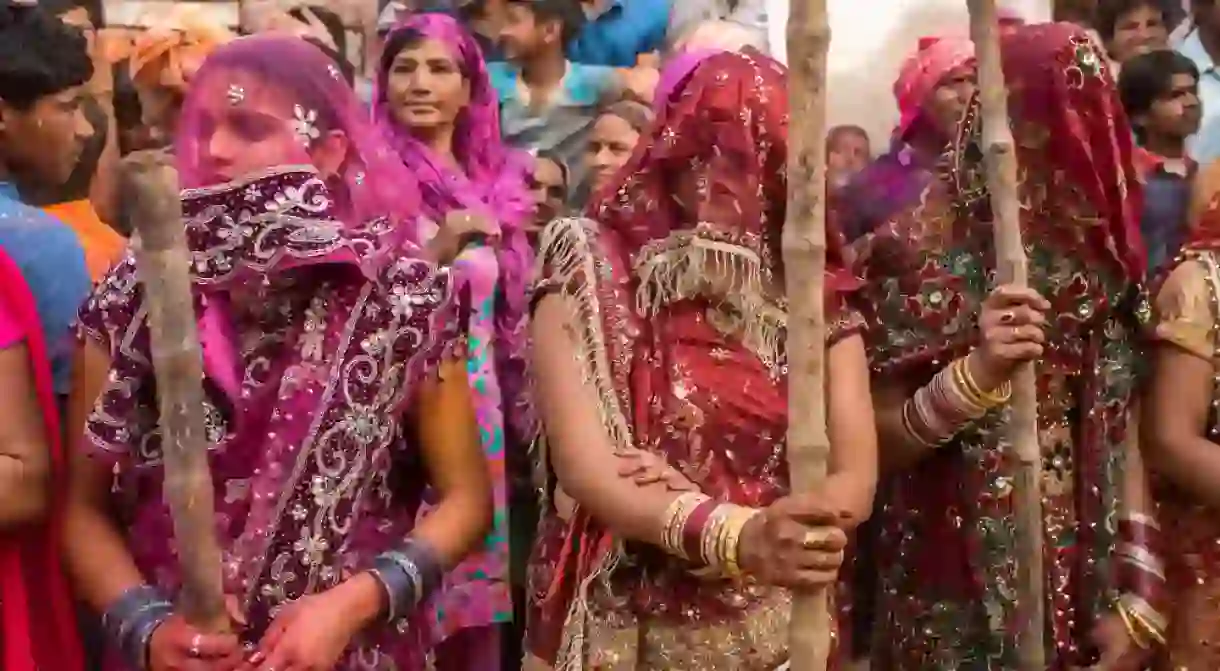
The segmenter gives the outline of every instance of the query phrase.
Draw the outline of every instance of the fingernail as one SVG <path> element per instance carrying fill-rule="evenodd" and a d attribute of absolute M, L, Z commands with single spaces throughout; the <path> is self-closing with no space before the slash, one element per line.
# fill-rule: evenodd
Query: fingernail
<path fill-rule="evenodd" d="M 265 658 L 264 654 L 260 651 L 256 651 L 250 658 L 249 661 L 253 664 L 260 664 Z"/>

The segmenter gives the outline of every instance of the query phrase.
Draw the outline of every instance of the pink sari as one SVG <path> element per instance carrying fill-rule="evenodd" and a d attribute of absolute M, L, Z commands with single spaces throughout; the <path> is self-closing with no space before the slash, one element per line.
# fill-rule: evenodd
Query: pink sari
<path fill-rule="evenodd" d="M 10 257 L 0 249 L 0 318 L 7 321 L 2 330 L 7 334 L 0 348 L 22 340 L 28 350 L 31 370 L 46 433 L 51 465 L 51 508 L 46 524 L 0 536 L 0 661 L 5 671 L 70 671 L 82 668 L 83 660 L 76 629 L 76 621 L 68 586 L 62 570 L 58 538 L 62 517 L 65 468 L 60 411 L 53 384 L 48 351 L 37 305 L 20 269 Z"/>

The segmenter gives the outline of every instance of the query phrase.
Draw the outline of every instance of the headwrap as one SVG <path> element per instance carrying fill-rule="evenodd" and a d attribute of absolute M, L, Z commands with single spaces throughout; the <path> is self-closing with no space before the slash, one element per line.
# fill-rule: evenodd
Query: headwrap
<path fill-rule="evenodd" d="M 723 52 L 723 49 L 705 48 L 689 48 L 681 51 L 670 58 L 661 71 L 655 93 L 653 104 L 655 111 L 660 111 L 668 102 L 670 97 L 673 93 L 698 66 L 709 58 Z"/>
<path fill-rule="evenodd" d="M 900 112 L 900 121 L 894 135 L 898 138 L 904 137 L 920 116 L 933 91 L 952 73 L 960 68 L 972 66 L 974 59 L 974 45 L 969 39 L 929 37 L 921 39 L 916 52 L 905 61 L 893 87 L 893 93 Z"/>
<path fill-rule="evenodd" d="M 205 18 L 199 10 L 186 7 L 175 7 L 169 15 L 157 22 L 135 38 L 130 48 L 129 57 L 130 74 L 135 82 L 160 86 L 183 92 L 204 61 L 214 49 L 235 37 L 229 30 Z"/>

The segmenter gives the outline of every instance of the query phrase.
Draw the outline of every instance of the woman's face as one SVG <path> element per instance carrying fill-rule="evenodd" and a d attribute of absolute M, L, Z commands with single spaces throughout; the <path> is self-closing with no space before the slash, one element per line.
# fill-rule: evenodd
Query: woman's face
<path fill-rule="evenodd" d="M 540 228 L 556 217 L 563 207 L 567 189 L 564 173 L 561 167 L 553 161 L 545 158 L 538 158 L 535 163 L 530 186 L 536 205 L 535 227 Z"/>
<path fill-rule="evenodd" d="M 963 67 L 953 71 L 941 81 L 924 106 L 924 112 L 935 127 L 945 138 L 952 138 L 973 97 L 977 87 L 975 74 L 972 68 Z"/>
<path fill-rule="evenodd" d="M 1167 47 L 1168 33 L 1161 10 L 1149 3 L 1140 5 L 1119 17 L 1115 24 L 1114 34 L 1108 46 L 1111 58 L 1120 63 L 1124 62 L 1132 57 Z"/>
<path fill-rule="evenodd" d="M 470 87 L 450 49 L 442 42 L 432 39 L 423 39 L 402 49 L 391 62 L 387 78 L 387 101 L 397 121 L 412 130 L 430 130 L 454 125 L 458 115 L 470 102 Z"/>
<path fill-rule="evenodd" d="M 596 189 L 601 189 L 629 159 L 638 143 L 640 135 L 627 121 L 613 114 L 603 114 L 597 119 L 590 133 L 585 158 L 585 162 L 590 183 Z"/>
<path fill-rule="evenodd" d="M 324 133 L 318 124 L 317 111 L 293 103 L 296 98 L 283 88 L 250 73 L 234 71 L 202 81 L 204 100 L 215 101 L 210 109 L 201 112 L 199 133 L 201 178 L 207 184 L 223 183 L 276 166 L 313 163 L 324 174 L 338 170 L 346 153 L 346 140 L 341 133 Z"/>

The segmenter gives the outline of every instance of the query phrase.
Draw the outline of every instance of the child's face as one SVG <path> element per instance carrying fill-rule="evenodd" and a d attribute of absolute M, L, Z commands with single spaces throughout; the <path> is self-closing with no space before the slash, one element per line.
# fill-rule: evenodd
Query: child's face
<path fill-rule="evenodd" d="M 1145 127 L 1149 133 L 1183 140 L 1196 132 L 1200 124 L 1202 108 L 1197 92 L 1197 81 L 1191 74 L 1174 74 L 1168 93 L 1154 102 L 1145 121 Z"/>
<path fill-rule="evenodd" d="M 833 180 L 840 182 L 845 181 L 865 168 L 870 160 L 871 152 L 868 138 L 856 132 L 846 132 L 838 135 L 830 146 L 827 163 L 828 172 Z"/>
<path fill-rule="evenodd" d="M 1138 6 L 1119 17 L 1115 24 L 1114 35 L 1108 46 L 1111 58 L 1120 63 L 1133 57 L 1158 49 L 1166 48 L 1168 40 L 1168 31 L 1161 11 L 1150 2 Z"/>

